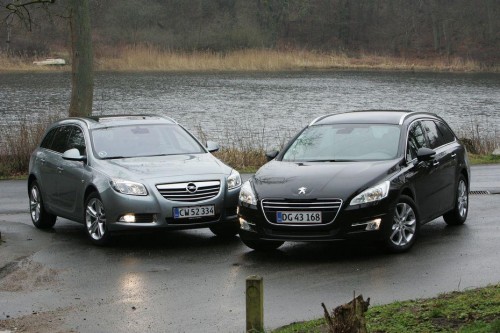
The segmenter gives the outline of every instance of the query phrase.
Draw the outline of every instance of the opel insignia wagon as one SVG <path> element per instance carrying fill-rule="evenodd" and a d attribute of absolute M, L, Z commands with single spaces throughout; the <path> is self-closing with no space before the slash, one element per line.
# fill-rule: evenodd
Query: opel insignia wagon
<path fill-rule="evenodd" d="M 50 126 L 42 140 L 31 156 L 29 170 L 28 188 L 31 218 L 34 225 L 39 228 L 52 228 L 58 216 L 83 223 L 90 240 L 96 244 L 106 244 L 112 235 L 119 232 L 139 230 L 209 228 L 218 236 L 234 236 L 239 230 L 236 209 L 241 180 L 238 172 L 227 166 L 210 153 L 218 150 L 218 145 L 209 141 L 205 146 L 177 122 L 168 117 L 131 115 L 127 116 L 105 116 L 81 118 L 71 118 L 59 121 Z"/>
<path fill-rule="evenodd" d="M 273 160 L 266 164 L 248 181 L 243 184 L 239 198 L 240 238 L 249 247 L 256 250 L 266 250 L 278 248 L 286 241 L 319 241 L 354 238 L 377 240 L 392 252 L 406 251 L 413 245 L 419 234 L 420 226 L 442 215 L 446 223 L 452 225 L 463 224 L 467 218 L 470 171 L 466 150 L 443 119 L 431 113 L 400 111 L 358 111 L 319 117 L 302 130 L 281 152 L 268 153 L 268 158 Z"/>

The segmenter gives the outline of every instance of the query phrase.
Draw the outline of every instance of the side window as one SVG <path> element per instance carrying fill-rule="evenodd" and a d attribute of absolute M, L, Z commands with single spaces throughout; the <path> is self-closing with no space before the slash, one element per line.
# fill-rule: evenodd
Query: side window
<path fill-rule="evenodd" d="M 40 146 L 43 148 L 49 149 L 53 149 L 51 148 L 55 133 L 57 132 L 58 128 L 53 128 L 55 129 L 50 130 L 47 134 L 43 139 Z"/>
<path fill-rule="evenodd" d="M 411 161 L 417 157 L 417 152 L 419 148 L 428 147 L 425 137 L 424 131 L 420 123 L 421 122 L 416 122 L 411 125 L 408 134 L 407 150 L 406 154 L 407 160 Z"/>
<path fill-rule="evenodd" d="M 67 146 L 67 149 L 70 149 L 75 148 L 79 150 L 81 156 L 86 154 L 86 149 L 84 136 L 82 131 L 79 127 L 73 126 L 73 129 L 69 138 Z"/>
<path fill-rule="evenodd" d="M 68 149 L 68 140 L 70 136 L 72 130 L 72 126 L 63 126 L 58 128 L 58 130 L 55 135 L 53 140 L 51 149 L 57 152 L 62 153 Z"/>
<path fill-rule="evenodd" d="M 449 127 L 445 124 L 439 121 L 437 122 L 436 123 L 438 128 L 442 136 L 443 144 L 447 144 L 451 142 L 455 141 L 455 136 Z"/>
<path fill-rule="evenodd" d="M 426 134 L 429 141 L 430 149 L 434 149 L 443 145 L 444 143 L 442 139 L 442 136 L 439 131 L 435 122 L 430 120 L 426 120 L 422 122 L 422 124 Z"/>

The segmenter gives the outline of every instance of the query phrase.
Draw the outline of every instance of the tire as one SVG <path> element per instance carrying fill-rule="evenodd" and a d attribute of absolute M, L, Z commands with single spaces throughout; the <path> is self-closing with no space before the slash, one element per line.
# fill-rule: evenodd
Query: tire
<path fill-rule="evenodd" d="M 90 194 L 85 202 L 85 211 L 84 215 L 85 229 L 89 238 L 94 244 L 99 245 L 105 245 L 109 243 L 110 239 L 110 235 L 107 229 L 105 210 L 104 206 L 99 196 L 96 192 Z"/>
<path fill-rule="evenodd" d="M 36 180 L 30 184 L 29 189 L 29 204 L 31 219 L 35 227 L 42 229 L 48 229 L 53 227 L 56 221 L 57 216 L 47 212 L 44 207 L 44 205 L 41 193 L 40 187 Z"/>
<path fill-rule="evenodd" d="M 285 243 L 281 241 L 254 240 L 252 239 L 244 239 L 246 238 L 240 236 L 240 238 L 245 245 L 250 248 L 257 251 L 267 252 L 275 250 Z"/>
<path fill-rule="evenodd" d="M 215 234 L 217 236 L 221 238 L 226 239 L 232 238 L 238 233 L 239 229 L 239 223 L 236 219 L 236 221 L 229 223 L 225 223 L 211 227 L 210 228 L 211 232 Z"/>
<path fill-rule="evenodd" d="M 464 176 L 460 175 L 458 182 L 457 181 L 456 194 L 454 208 L 450 211 L 444 214 L 443 217 L 444 221 L 449 225 L 460 225 L 464 224 L 467 218 L 468 213 L 469 197 L 469 190 L 467 182 Z"/>
<path fill-rule="evenodd" d="M 388 251 L 394 253 L 400 253 L 409 250 L 415 242 L 419 232 L 420 224 L 419 215 L 414 202 L 411 198 L 403 194 L 398 200 L 391 219 L 392 223 L 387 233 L 385 241 L 385 246 Z"/>

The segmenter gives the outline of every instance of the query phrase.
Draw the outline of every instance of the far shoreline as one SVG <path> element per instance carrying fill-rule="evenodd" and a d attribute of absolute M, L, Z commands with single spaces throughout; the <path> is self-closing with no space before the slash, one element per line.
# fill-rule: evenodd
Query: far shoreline
<path fill-rule="evenodd" d="M 320 71 L 329 72 L 356 71 L 426 73 L 473 73 L 495 74 L 500 73 L 500 64 L 494 64 L 486 66 L 476 61 L 455 56 L 436 56 L 424 58 L 414 57 L 395 57 L 361 53 L 353 56 L 335 52 L 323 53 L 300 50 L 284 51 L 261 49 L 236 50 L 225 53 L 219 53 L 208 51 L 181 52 L 163 51 L 150 47 L 142 47 L 126 47 L 109 55 L 100 56 L 95 58 L 95 72 L 122 72 L 126 73 L 143 72 L 176 73 L 208 73 L 261 72 L 265 73 L 282 72 L 315 72 Z M 0 54 L 0 73 L 71 72 L 71 65 L 55 66 L 34 66 L 33 61 L 46 59 L 42 57 L 17 57 Z M 55 54 L 52 58 L 63 58 L 69 63 L 69 54 L 60 52 Z"/>

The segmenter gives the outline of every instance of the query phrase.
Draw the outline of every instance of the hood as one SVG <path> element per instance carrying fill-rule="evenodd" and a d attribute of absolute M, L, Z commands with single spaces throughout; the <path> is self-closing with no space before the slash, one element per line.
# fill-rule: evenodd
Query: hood
<path fill-rule="evenodd" d="M 349 199 L 354 195 L 384 180 L 398 169 L 399 160 L 381 161 L 341 162 L 311 162 L 304 163 L 273 161 L 269 162 L 258 171 L 254 178 L 254 188 L 259 199 L 270 198 L 304 199 L 325 198 L 339 198 L 345 201 Z M 304 188 L 301 192 L 299 196 L 299 188 Z"/>
<path fill-rule="evenodd" d="M 210 154 L 197 154 L 175 155 L 126 158 L 121 159 L 101 160 L 98 162 L 104 172 L 115 177 L 131 180 L 146 179 L 184 177 L 200 178 L 201 175 L 228 175 L 231 169 Z"/>

